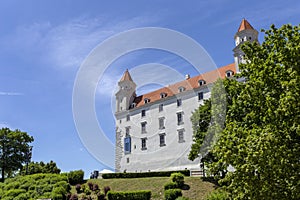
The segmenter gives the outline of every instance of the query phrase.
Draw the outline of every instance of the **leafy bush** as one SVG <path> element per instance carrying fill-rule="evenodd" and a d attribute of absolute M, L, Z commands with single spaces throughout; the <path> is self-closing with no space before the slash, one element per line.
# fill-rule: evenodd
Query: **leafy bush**
<path fill-rule="evenodd" d="M 127 199 L 134 200 L 150 200 L 151 198 L 151 191 L 147 191 L 145 190 L 143 191 L 133 191 L 119 192 L 115 192 L 109 191 L 107 195 L 108 199 L 109 200 L 129 200 Z"/>
<path fill-rule="evenodd" d="M 218 189 L 219 190 L 216 190 L 210 193 L 206 198 L 206 200 L 227 200 L 229 199 L 228 194 L 226 191 Z"/>
<path fill-rule="evenodd" d="M 132 173 L 112 173 L 102 174 L 102 178 L 104 179 L 119 178 L 134 178 L 151 177 L 170 177 L 171 174 L 175 172 L 179 172 L 186 176 L 190 176 L 190 171 L 188 170 L 181 170 L 177 171 L 166 171 L 154 172 L 150 172 Z"/>
<path fill-rule="evenodd" d="M 76 194 L 72 194 L 69 200 L 78 200 L 78 196 Z"/>
<path fill-rule="evenodd" d="M 107 194 L 111 189 L 109 186 L 106 186 L 104 187 L 104 191 L 105 197 Z"/>
<path fill-rule="evenodd" d="M 170 190 L 166 190 L 164 194 L 165 198 L 165 200 L 176 200 L 176 198 L 182 196 L 182 191 L 179 189 L 168 189 Z"/>
<path fill-rule="evenodd" d="M 82 183 L 83 181 L 84 176 L 84 172 L 81 170 L 77 170 L 75 171 L 70 171 L 68 174 L 68 178 L 69 182 L 71 185 L 75 185 L 79 183 Z"/>
<path fill-rule="evenodd" d="M 77 193 L 79 194 L 81 191 L 81 185 L 79 184 L 78 183 L 75 187 Z"/>
<path fill-rule="evenodd" d="M 90 190 L 93 190 L 93 183 L 89 182 L 88 181 L 88 186 Z"/>
<path fill-rule="evenodd" d="M 93 191 L 100 191 L 98 184 L 94 183 L 96 184 L 93 184 L 92 192 Z"/>
<path fill-rule="evenodd" d="M 165 190 L 172 189 L 174 189 L 179 188 L 178 184 L 174 182 L 169 182 L 165 184 L 164 187 Z"/>
<path fill-rule="evenodd" d="M 181 188 L 184 184 L 184 175 L 180 173 L 172 173 L 171 176 L 171 181 L 177 184 L 179 188 L 180 187 Z"/>
<path fill-rule="evenodd" d="M 97 199 L 100 200 L 105 200 L 105 197 L 106 195 L 102 193 L 98 193 L 97 195 Z"/>

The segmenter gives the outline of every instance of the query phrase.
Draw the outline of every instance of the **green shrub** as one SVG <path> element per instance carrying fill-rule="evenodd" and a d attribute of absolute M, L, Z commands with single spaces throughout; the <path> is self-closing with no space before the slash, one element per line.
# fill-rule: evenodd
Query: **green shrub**
<path fill-rule="evenodd" d="M 228 194 L 227 192 L 223 190 L 218 189 L 214 191 L 209 194 L 206 198 L 206 200 L 227 200 L 229 199 Z"/>
<path fill-rule="evenodd" d="M 68 173 L 68 180 L 71 185 L 75 185 L 79 183 L 82 183 L 83 181 L 84 176 L 84 172 L 81 170 L 75 170 L 77 171 L 72 171 Z"/>
<path fill-rule="evenodd" d="M 10 190 L 9 190 L 3 194 L 5 195 L 2 196 L 3 198 L 8 197 L 13 197 L 13 198 L 18 196 L 19 195 L 23 193 L 26 193 L 26 190 L 22 189 L 12 189 Z"/>
<path fill-rule="evenodd" d="M 174 182 L 169 182 L 165 184 L 164 187 L 165 190 L 172 189 L 174 189 L 179 188 L 178 184 Z"/>
<path fill-rule="evenodd" d="M 104 179 L 119 178 L 135 178 L 152 177 L 170 177 L 172 173 L 176 172 L 180 172 L 180 173 L 185 175 L 186 176 L 190 176 L 190 171 L 188 170 L 181 170 L 177 171 L 166 171 L 154 172 L 150 172 L 132 173 L 112 173 L 102 174 L 102 178 Z"/>
<path fill-rule="evenodd" d="M 115 192 L 109 191 L 107 195 L 108 200 L 129 200 L 127 199 L 134 200 L 150 200 L 151 198 L 151 191 L 148 191 L 145 190 L 141 191 L 133 191 L 119 192 Z"/>
<path fill-rule="evenodd" d="M 168 189 L 170 190 L 166 190 L 164 194 L 165 198 L 165 200 L 176 200 L 176 198 L 182 196 L 182 192 L 181 189 Z"/>
<path fill-rule="evenodd" d="M 172 173 L 171 176 L 171 181 L 177 184 L 179 188 L 183 187 L 184 183 L 184 175 L 178 172 L 179 173 Z"/>

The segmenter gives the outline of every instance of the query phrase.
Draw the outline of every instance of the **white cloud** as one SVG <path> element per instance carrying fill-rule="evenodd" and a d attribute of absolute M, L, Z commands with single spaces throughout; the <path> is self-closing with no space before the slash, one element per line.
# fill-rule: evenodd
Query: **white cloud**
<path fill-rule="evenodd" d="M 0 90 L 0 95 L 3 96 L 20 96 L 25 95 L 23 93 L 11 92 L 1 92 Z"/>
<path fill-rule="evenodd" d="M 118 20 L 107 19 L 104 17 L 93 18 L 81 17 L 69 21 L 63 24 L 55 25 L 48 22 L 37 22 L 33 24 L 18 27 L 15 33 L 2 39 L 1 44 L 5 46 L 4 50 L 10 50 L 22 57 L 41 61 L 45 64 L 60 67 L 79 67 L 82 62 L 89 52 L 105 39 L 117 33 L 133 28 L 143 26 L 154 21 L 156 18 L 144 17 L 139 17 L 128 19 L 122 21 Z"/>

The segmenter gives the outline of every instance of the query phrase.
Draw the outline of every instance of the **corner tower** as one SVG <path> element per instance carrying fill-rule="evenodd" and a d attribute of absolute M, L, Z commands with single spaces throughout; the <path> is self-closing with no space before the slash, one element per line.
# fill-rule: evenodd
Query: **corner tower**
<path fill-rule="evenodd" d="M 116 95 L 116 113 L 128 110 L 130 106 L 133 102 L 135 97 L 136 97 L 136 85 L 132 79 L 130 74 L 128 70 L 126 70 L 123 75 L 119 82 L 118 81 L 119 88 L 118 92 L 114 95 Z"/>
<path fill-rule="evenodd" d="M 239 72 L 239 67 L 237 66 L 241 63 L 245 63 L 244 56 L 244 54 L 240 47 L 241 47 L 241 45 L 247 41 L 250 42 L 258 42 L 258 31 L 253 28 L 249 22 L 245 19 L 243 19 L 239 27 L 237 32 L 234 37 L 236 47 L 233 49 L 234 55 L 235 64 L 236 68 L 236 72 Z"/>

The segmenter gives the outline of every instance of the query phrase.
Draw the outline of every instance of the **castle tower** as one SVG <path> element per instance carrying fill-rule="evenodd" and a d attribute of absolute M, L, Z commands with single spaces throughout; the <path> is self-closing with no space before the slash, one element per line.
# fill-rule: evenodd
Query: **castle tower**
<path fill-rule="evenodd" d="M 119 88 L 118 92 L 114 95 L 116 95 L 116 113 L 128 110 L 130 106 L 133 102 L 133 101 L 136 96 L 136 92 L 135 94 L 136 88 L 136 84 L 134 83 L 128 70 L 127 69 L 118 83 L 119 87 Z"/>
<path fill-rule="evenodd" d="M 247 41 L 252 42 L 258 42 L 258 31 L 253 28 L 249 22 L 245 19 L 243 19 L 239 27 L 237 32 L 234 37 L 236 47 L 233 49 L 234 55 L 235 64 L 236 68 L 236 71 L 239 72 L 239 67 L 237 66 L 241 63 L 245 63 L 244 56 L 244 54 L 240 47 L 241 47 L 241 45 Z"/>

